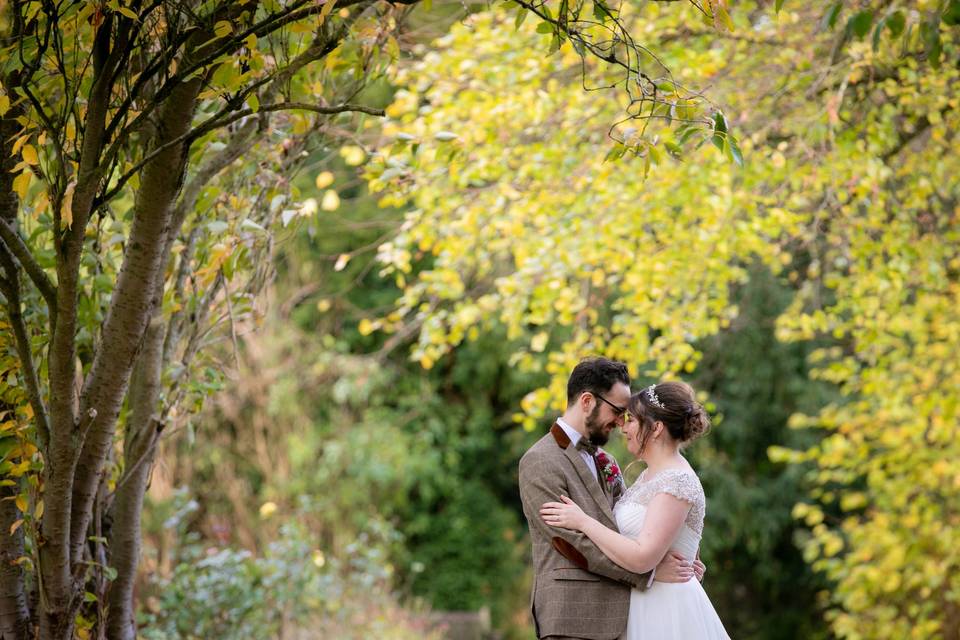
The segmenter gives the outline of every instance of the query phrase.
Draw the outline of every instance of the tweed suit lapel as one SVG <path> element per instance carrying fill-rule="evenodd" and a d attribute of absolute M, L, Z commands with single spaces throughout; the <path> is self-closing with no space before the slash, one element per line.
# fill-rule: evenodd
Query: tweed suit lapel
<path fill-rule="evenodd" d="M 550 432 L 571 463 L 582 483 L 605 516 L 611 523 L 615 523 L 611 505 L 610 498 L 603 490 L 598 479 L 594 476 L 576 448 L 572 446 L 569 438 L 560 426 L 555 423 L 551 428 Z"/>

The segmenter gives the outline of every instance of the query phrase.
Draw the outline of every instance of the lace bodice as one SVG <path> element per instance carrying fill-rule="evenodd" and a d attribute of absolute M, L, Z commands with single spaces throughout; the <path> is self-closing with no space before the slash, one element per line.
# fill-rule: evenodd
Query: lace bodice
<path fill-rule="evenodd" d="M 629 487 L 617 503 L 617 507 L 629 504 L 637 504 L 646 507 L 657 494 L 667 493 L 692 504 L 692 506 L 684 522 L 699 536 L 703 532 L 705 512 L 705 495 L 698 477 L 694 472 L 683 469 L 666 469 L 647 479 L 645 470 L 635 483 Z"/>

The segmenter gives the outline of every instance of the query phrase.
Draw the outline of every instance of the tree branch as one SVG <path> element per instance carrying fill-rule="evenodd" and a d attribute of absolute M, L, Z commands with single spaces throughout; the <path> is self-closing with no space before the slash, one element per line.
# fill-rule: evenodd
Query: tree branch
<path fill-rule="evenodd" d="M 0 237 L 6 247 L 17 260 L 37 287 L 47 304 L 51 314 L 55 314 L 57 309 L 56 294 L 56 288 L 47 276 L 43 269 L 36 261 L 26 244 L 17 232 L 6 220 L 0 218 Z"/>
<path fill-rule="evenodd" d="M 227 116 L 213 116 L 197 127 L 175 139 L 169 141 L 155 149 L 120 177 L 112 189 L 96 201 L 98 206 L 110 201 L 118 194 L 129 180 L 158 155 L 168 148 L 178 144 L 191 142 L 217 129 L 227 126 L 236 121 L 254 114 L 253 109 L 246 108 Z M 304 110 L 329 115 L 350 112 L 358 112 L 381 117 L 385 114 L 383 110 L 362 105 L 348 104 L 326 107 L 307 103 L 289 102 L 270 105 L 262 105 L 257 112 L 269 112 L 287 110 Z"/>
<path fill-rule="evenodd" d="M 16 346 L 26 384 L 29 400 L 34 413 L 40 444 L 46 456 L 48 452 L 50 427 L 48 414 L 42 395 L 39 379 L 33 357 L 30 339 L 21 310 L 21 301 L 16 267 L 12 255 L 0 244 L 0 262 L 10 278 L 3 278 L 0 288 L 6 298 L 8 315 L 12 326 L 16 342 Z"/>

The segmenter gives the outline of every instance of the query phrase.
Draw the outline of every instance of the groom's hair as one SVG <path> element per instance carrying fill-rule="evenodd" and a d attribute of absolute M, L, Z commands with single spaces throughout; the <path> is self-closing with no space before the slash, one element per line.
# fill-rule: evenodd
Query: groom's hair
<path fill-rule="evenodd" d="M 630 378 L 625 364 L 617 361 L 602 357 L 591 357 L 583 360 L 574 368 L 568 380 L 567 387 L 568 406 L 577 400 L 582 393 L 603 394 L 609 391 L 616 383 L 620 382 L 629 386 Z"/>

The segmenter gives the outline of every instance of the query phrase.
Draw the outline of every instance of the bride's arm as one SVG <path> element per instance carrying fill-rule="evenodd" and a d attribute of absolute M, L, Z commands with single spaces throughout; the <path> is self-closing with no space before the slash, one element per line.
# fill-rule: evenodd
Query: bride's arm
<path fill-rule="evenodd" d="M 588 537 L 604 554 L 618 565 L 632 572 L 645 573 L 658 565 L 668 551 L 691 507 L 689 503 L 669 494 L 664 493 L 656 495 L 647 507 L 643 528 L 636 539 L 629 538 L 604 526 L 596 520 L 586 515 L 575 503 L 565 496 L 561 497 L 562 503 L 545 503 L 541 509 L 541 516 L 548 525 L 580 531 Z"/>

